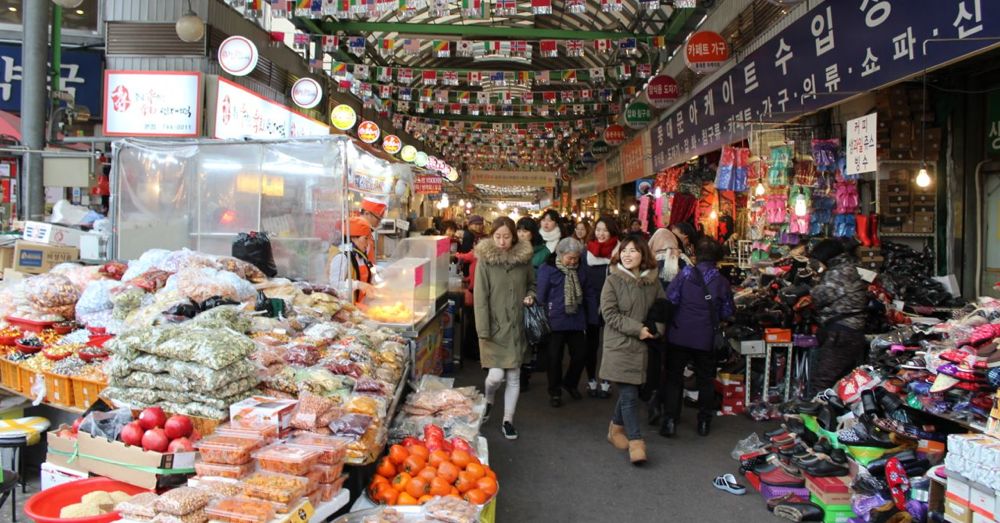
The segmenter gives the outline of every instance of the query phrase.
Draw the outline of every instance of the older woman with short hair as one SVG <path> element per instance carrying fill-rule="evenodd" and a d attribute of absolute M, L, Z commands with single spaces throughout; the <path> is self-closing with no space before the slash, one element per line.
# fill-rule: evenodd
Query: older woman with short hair
<path fill-rule="evenodd" d="M 561 407 L 562 390 L 566 390 L 574 400 L 582 397 L 578 389 L 578 384 L 586 363 L 586 338 L 587 320 L 584 296 L 586 273 L 580 261 L 584 248 L 583 244 L 574 238 L 563 238 L 558 243 L 552 256 L 539 268 L 537 280 L 537 295 L 539 303 L 546 309 L 551 330 L 548 347 L 548 389 L 551 407 Z M 562 372 L 563 350 L 568 344 L 570 355 L 570 364 L 564 376 Z"/>

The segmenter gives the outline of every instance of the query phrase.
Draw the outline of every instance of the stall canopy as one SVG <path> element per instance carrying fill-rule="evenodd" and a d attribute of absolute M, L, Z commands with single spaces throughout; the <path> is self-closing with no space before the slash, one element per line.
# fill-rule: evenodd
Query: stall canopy
<path fill-rule="evenodd" d="M 0 111 L 0 136 L 11 139 L 18 142 L 21 142 L 21 119 L 17 116 L 5 111 Z"/>

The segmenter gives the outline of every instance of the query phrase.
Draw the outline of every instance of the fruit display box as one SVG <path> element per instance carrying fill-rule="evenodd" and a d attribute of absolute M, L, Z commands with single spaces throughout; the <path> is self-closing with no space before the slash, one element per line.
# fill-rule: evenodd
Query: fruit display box
<path fill-rule="evenodd" d="M 171 453 L 162 453 L 144 450 L 140 447 L 126 445 L 121 442 L 93 436 L 83 432 L 79 432 L 76 439 L 58 436 L 58 430 L 47 433 L 48 449 L 47 462 L 79 471 L 107 477 L 146 489 L 160 489 L 184 484 L 189 476 L 194 473 L 195 452 Z M 75 457 L 73 464 L 68 461 Z M 69 428 L 63 425 L 60 429 Z"/>

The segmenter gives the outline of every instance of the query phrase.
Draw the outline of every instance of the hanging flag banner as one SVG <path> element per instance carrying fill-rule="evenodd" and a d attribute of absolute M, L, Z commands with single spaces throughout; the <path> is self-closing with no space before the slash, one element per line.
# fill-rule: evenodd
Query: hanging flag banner
<path fill-rule="evenodd" d="M 680 97 L 679 86 L 675 79 L 668 75 L 657 75 L 650 80 L 646 88 L 647 97 L 651 105 L 655 108 L 660 109 L 665 108 L 674 103 Z"/>
<path fill-rule="evenodd" d="M 709 31 L 697 31 L 690 36 L 685 45 L 685 62 L 688 68 L 700 74 L 707 74 L 718 70 L 724 62 L 730 58 L 730 49 L 723 37 L 717 33 Z"/>
<path fill-rule="evenodd" d="M 626 125 L 634 129 L 640 129 L 648 125 L 652 117 L 652 110 L 648 104 L 640 102 L 633 102 L 626 107 L 625 116 Z"/>
<path fill-rule="evenodd" d="M 531 9 L 533 14 L 538 15 L 547 15 L 552 14 L 552 0 L 531 0 Z"/>
<path fill-rule="evenodd" d="M 604 132 L 604 140 L 613 147 L 624 143 L 626 130 L 622 125 L 614 124 L 607 127 Z"/>
<path fill-rule="evenodd" d="M 357 56 L 363 56 L 365 51 L 366 43 L 366 38 L 362 36 L 356 37 L 348 37 L 348 44 L 349 52 Z"/>
<path fill-rule="evenodd" d="M 583 40 L 565 40 L 566 53 L 567 57 L 579 57 L 583 56 L 584 52 L 584 44 Z"/>

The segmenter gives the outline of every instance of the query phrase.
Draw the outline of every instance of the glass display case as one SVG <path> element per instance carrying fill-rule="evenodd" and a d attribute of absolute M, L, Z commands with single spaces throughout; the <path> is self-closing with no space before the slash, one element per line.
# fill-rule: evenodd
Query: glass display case
<path fill-rule="evenodd" d="M 429 271 L 427 276 L 430 285 L 429 294 L 431 299 L 436 301 L 440 297 L 447 292 L 448 288 L 450 253 L 450 239 L 445 236 L 421 236 L 401 239 L 396 249 L 393 258 L 400 259 L 412 257 L 429 259 Z"/>
<path fill-rule="evenodd" d="M 367 295 L 361 307 L 367 316 L 377 322 L 397 326 L 411 326 L 434 312 L 434 299 L 430 294 L 430 259 L 409 257 L 396 260 L 378 272 L 383 281 L 376 286 L 376 291 Z"/>
<path fill-rule="evenodd" d="M 213 254 L 228 255 L 239 233 L 253 230 L 268 232 L 279 276 L 326 282 L 329 248 L 341 244 L 343 226 L 350 204 L 348 188 L 379 192 L 391 187 L 395 172 L 390 163 L 357 148 L 346 136 L 333 136 L 275 141 L 208 141 L 160 142 L 137 140 L 115 142 L 114 151 L 112 212 L 116 228 L 113 257 L 133 260 L 150 248 L 179 249 L 185 247 Z"/>

